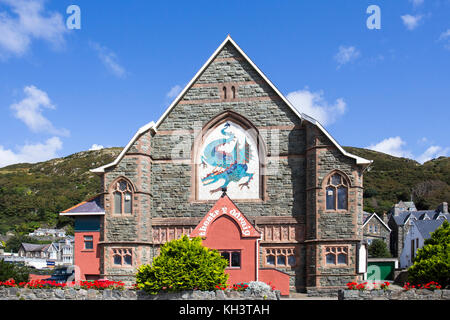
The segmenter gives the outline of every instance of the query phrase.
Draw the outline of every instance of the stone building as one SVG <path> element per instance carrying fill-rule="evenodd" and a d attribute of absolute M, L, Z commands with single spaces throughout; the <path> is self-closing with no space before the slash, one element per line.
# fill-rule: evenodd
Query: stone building
<path fill-rule="evenodd" d="M 373 242 L 373 240 L 379 239 L 385 242 L 387 248 L 391 247 L 390 246 L 390 236 L 391 230 L 384 220 L 379 217 L 376 213 L 370 213 L 364 212 L 363 215 L 364 219 L 363 228 L 363 237 L 366 243 L 369 245 Z"/>
<path fill-rule="evenodd" d="M 230 268 L 240 268 L 254 258 L 257 268 L 278 270 L 289 275 L 289 289 L 299 291 L 336 288 L 361 278 L 358 253 L 363 239 L 363 173 L 371 161 L 346 152 L 316 120 L 297 111 L 232 39 L 228 36 L 158 120 L 141 127 L 113 163 L 91 170 L 101 177 L 103 193 L 61 214 L 76 216 L 75 237 L 75 264 L 80 265 L 80 260 L 89 261 L 88 272 L 80 266 L 82 275 L 132 281 L 137 266 L 151 262 L 165 242 L 193 232 L 205 218 L 209 223 L 226 225 L 225 221 L 207 216 L 225 193 L 239 211 L 246 227 L 256 229 L 254 240 L 258 247 L 256 257 L 248 258 L 238 241 L 233 248 L 214 247 L 230 259 Z M 236 217 L 229 216 L 228 226 L 235 225 L 243 241 L 245 228 Z M 88 250 L 82 246 L 87 242 Z"/>

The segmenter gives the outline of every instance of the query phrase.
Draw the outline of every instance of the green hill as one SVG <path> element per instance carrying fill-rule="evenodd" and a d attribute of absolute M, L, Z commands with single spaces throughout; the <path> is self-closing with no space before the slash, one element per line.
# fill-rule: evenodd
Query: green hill
<path fill-rule="evenodd" d="M 123 148 L 110 148 L 94 151 L 84 151 L 65 157 L 34 164 L 18 164 L 0 168 L 0 235 L 10 230 L 25 233 L 29 232 L 40 226 L 61 227 L 71 223 L 71 219 L 67 217 L 60 217 L 58 213 L 100 192 L 100 178 L 88 170 L 112 162 L 118 155 Z M 397 200 L 410 200 L 411 193 L 418 209 L 435 208 L 441 201 L 450 201 L 450 157 L 443 157 L 430 161 L 422 165 L 413 160 L 394 157 L 378 152 L 359 148 L 345 147 L 347 151 L 368 159 L 374 160 L 372 166 L 365 172 L 364 179 L 365 190 L 364 195 L 364 207 L 366 211 L 381 213 L 387 211 Z"/>
<path fill-rule="evenodd" d="M 110 148 L 94 151 L 87 151 L 76 153 L 67 157 L 54 159 L 34 164 L 18 164 L 0 168 L 0 235 L 9 230 L 14 230 L 20 233 L 26 233 L 40 226 L 54 226 L 61 227 L 71 222 L 70 218 L 58 216 L 60 212 L 100 192 L 100 178 L 88 170 L 113 161 L 123 148 Z"/>
<path fill-rule="evenodd" d="M 417 209 L 435 209 L 439 203 L 444 201 L 449 202 L 450 198 L 450 157 L 440 157 L 421 164 L 411 159 L 395 157 L 379 152 L 360 148 L 348 147 L 344 147 L 345 150 L 354 154 L 374 161 L 364 175 L 364 210 L 371 212 L 383 213 L 387 211 L 392 205 L 400 200 L 408 201 L 412 199 L 415 202 Z"/>

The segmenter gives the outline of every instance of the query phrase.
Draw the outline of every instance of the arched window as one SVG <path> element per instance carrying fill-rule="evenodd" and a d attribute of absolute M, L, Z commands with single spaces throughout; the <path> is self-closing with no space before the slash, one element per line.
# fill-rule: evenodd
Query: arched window
<path fill-rule="evenodd" d="M 345 178 L 339 173 L 335 173 L 330 177 L 328 179 L 326 189 L 326 210 L 346 210 L 348 206 L 347 202 L 348 194 L 348 184 Z"/>
<path fill-rule="evenodd" d="M 227 99 L 227 89 L 224 85 L 223 90 L 223 98 L 226 99 Z"/>
<path fill-rule="evenodd" d="M 195 185 L 193 198 L 200 201 L 209 200 L 217 201 L 217 196 L 225 187 L 229 197 L 236 200 L 262 199 L 264 195 L 262 191 L 264 182 L 260 178 L 261 169 L 265 162 L 264 157 L 265 153 L 264 144 L 257 131 L 248 120 L 233 112 L 225 112 L 212 120 L 202 129 L 202 133 L 196 141 L 193 154 L 195 158 L 193 162 L 195 166 Z"/>
<path fill-rule="evenodd" d="M 132 188 L 131 184 L 127 181 L 122 179 L 115 183 L 113 188 L 114 208 L 114 214 L 132 214 Z"/>
<path fill-rule="evenodd" d="M 236 91 L 234 86 L 231 87 L 232 94 L 232 98 L 235 99 L 236 97 Z"/>

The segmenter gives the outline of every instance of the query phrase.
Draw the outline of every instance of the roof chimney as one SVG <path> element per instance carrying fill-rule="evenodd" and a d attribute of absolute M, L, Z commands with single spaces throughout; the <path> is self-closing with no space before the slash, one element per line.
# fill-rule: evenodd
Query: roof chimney
<path fill-rule="evenodd" d="M 439 204 L 436 211 L 442 213 L 449 213 L 448 210 L 448 204 L 447 202 L 443 202 Z"/>

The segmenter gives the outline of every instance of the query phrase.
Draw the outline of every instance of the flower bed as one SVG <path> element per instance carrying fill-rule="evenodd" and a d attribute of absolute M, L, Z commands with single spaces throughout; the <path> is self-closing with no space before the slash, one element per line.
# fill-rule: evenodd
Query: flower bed
<path fill-rule="evenodd" d="M 280 300 L 280 292 L 276 290 L 268 284 L 261 282 L 239 283 L 229 286 L 218 286 L 215 291 L 190 290 L 186 291 L 169 293 L 170 292 L 161 292 L 158 294 L 148 294 L 134 285 L 130 287 L 126 287 L 122 282 L 118 282 L 105 280 L 95 281 L 82 281 L 59 284 L 53 281 L 37 280 L 26 282 L 17 283 L 13 280 L 0 282 L 0 300 L 226 300 L 230 299 L 235 300 Z"/>
<path fill-rule="evenodd" d="M 384 281 L 386 282 L 380 283 L 372 282 L 372 285 L 369 285 L 368 282 L 360 283 L 359 284 L 355 282 L 350 282 L 346 284 L 348 290 L 369 290 L 367 289 L 374 290 L 381 290 L 379 289 L 385 290 L 389 290 L 390 282 L 388 281 Z"/>
<path fill-rule="evenodd" d="M 54 281 L 42 280 L 33 280 L 25 282 L 16 283 L 14 279 L 12 279 L 4 282 L 0 282 L 0 288 L 4 287 L 8 288 L 15 287 L 19 288 L 40 289 L 55 289 L 69 287 L 74 287 L 82 289 L 91 289 L 102 290 L 106 289 L 119 290 L 123 290 L 125 286 L 123 282 L 118 282 L 106 280 L 86 281 L 75 281 L 64 283 L 58 283 Z"/>
<path fill-rule="evenodd" d="M 403 289 L 407 291 L 413 289 L 417 289 L 421 290 L 425 289 L 432 290 L 438 290 L 442 289 L 442 287 L 439 283 L 432 281 L 426 284 L 420 284 L 414 285 L 409 283 L 409 282 L 404 285 L 403 288 Z"/>

